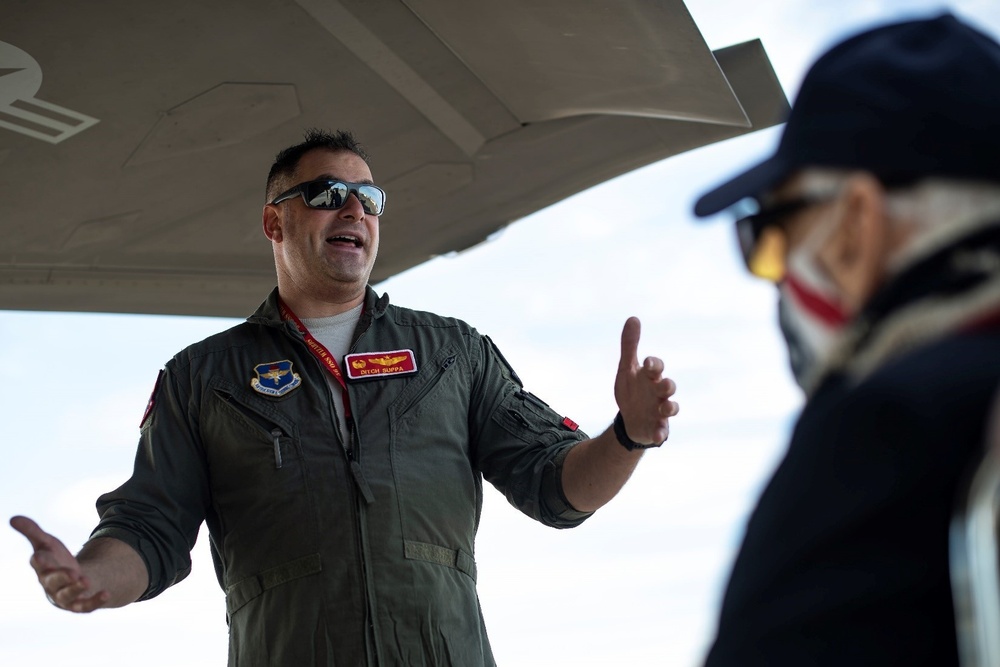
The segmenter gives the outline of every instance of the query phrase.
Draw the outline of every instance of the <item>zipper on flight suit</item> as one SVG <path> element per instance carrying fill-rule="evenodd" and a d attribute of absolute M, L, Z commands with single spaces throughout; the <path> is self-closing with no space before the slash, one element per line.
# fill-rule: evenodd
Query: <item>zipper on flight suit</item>
<path fill-rule="evenodd" d="M 282 468 L 282 461 L 280 449 L 280 441 L 279 439 L 282 433 L 280 429 L 274 428 L 271 432 L 273 439 L 275 463 L 276 470 Z"/>
<path fill-rule="evenodd" d="M 420 402 L 432 389 L 438 385 L 447 370 L 453 365 L 457 358 L 457 353 L 450 355 L 444 359 L 438 367 L 436 375 L 425 383 L 418 393 L 409 399 L 403 407 L 396 409 L 397 416 L 404 414 L 412 407 Z"/>
<path fill-rule="evenodd" d="M 354 448 L 348 445 L 347 452 L 347 456 L 350 469 L 358 488 L 367 505 L 375 501 L 374 495 L 364 475 L 359 461 L 357 460 Z M 353 418 L 348 426 L 349 432 L 353 433 Z"/>
<path fill-rule="evenodd" d="M 348 423 L 348 433 L 350 442 L 346 444 L 346 451 L 351 469 L 365 504 L 360 499 L 356 502 L 355 515 L 357 519 L 356 524 L 360 553 L 360 565 L 364 590 L 366 621 L 366 644 L 371 650 L 370 661 L 375 666 L 382 664 L 382 659 L 377 629 L 375 623 L 375 611 L 374 606 L 375 594 L 370 567 L 369 551 L 365 519 L 366 505 L 374 501 L 374 497 L 364 476 L 360 463 L 361 446 L 356 417 L 353 413 Z M 369 329 L 373 320 L 372 316 L 363 313 L 358 325 L 365 327 L 355 333 L 349 351 L 354 353 L 360 340 Z"/>
<path fill-rule="evenodd" d="M 516 398 L 519 398 L 522 402 L 531 403 L 543 409 L 550 409 L 547 403 L 530 393 L 522 389 L 515 394 Z M 534 430 L 534 428 L 529 420 L 520 412 L 513 408 L 508 408 L 508 413 L 521 427 Z"/>
<path fill-rule="evenodd" d="M 349 441 L 345 443 L 341 435 L 332 389 L 327 382 L 322 382 L 327 394 L 328 404 L 336 438 L 340 442 L 358 493 L 353 507 L 354 521 L 358 543 L 361 580 L 364 584 L 363 594 L 365 607 L 366 639 L 366 646 L 370 648 L 370 665 L 381 665 L 381 658 L 376 630 L 374 623 L 374 612 L 372 603 L 374 593 L 369 571 L 367 539 L 364 520 L 364 507 L 374 501 L 374 495 L 364 475 L 360 463 L 360 448 L 354 445 L 358 440 L 356 419 L 352 416 L 346 423 Z M 365 329 L 356 333 L 352 342 L 350 352 L 354 351 L 358 342 L 370 326 L 370 318 Z M 296 328 L 286 328 L 286 331 L 294 331 L 293 336 L 300 344 L 308 350 L 302 335 Z M 321 374 L 330 372 L 309 352 Z M 345 403 L 349 401 L 349 396 L 345 396 Z"/>

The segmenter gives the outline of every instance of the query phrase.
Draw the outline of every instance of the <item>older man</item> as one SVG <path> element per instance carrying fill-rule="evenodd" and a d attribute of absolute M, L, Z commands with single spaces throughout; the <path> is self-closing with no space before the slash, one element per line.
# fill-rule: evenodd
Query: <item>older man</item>
<path fill-rule="evenodd" d="M 793 374 L 808 396 L 786 454 L 753 511 L 724 597 L 716 639 L 706 660 L 709 665 L 950 665 L 958 661 L 948 567 L 948 525 L 958 485 L 983 438 L 990 403 L 1000 377 L 1000 44 L 950 15 L 871 29 L 834 47 L 815 63 L 803 81 L 775 155 L 700 198 L 695 213 L 706 216 L 738 204 L 743 211 L 736 228 L 749 271 L 778 285 L 781 329 L 787 339 Z"/>
<path fill-rule="evenodd" d="M 593 440 L 526 390 L 490 340 L 462 321 L 390 305 L 367 285 L 379 245 L 379 221 L 387 196 L 373 181 L 365 153 L 349 133 L 310 133 L 304 142 L 280 152 L 269 173 L 262 225 L 274 253 L 278 287 L 247 322 L 185 349 L 165 366 L 142 422 L 140 446 L 131 480 L 99 500 L 100 523 L 77 558 L 25 516 L 11 521 L 33 544 L 32 564 L 47 595 L 56 606 L 79 613 L 151 598 L 188 575 L 191 549 L 203 520 L 208 526 L 219 580 L 225 591 L 230 633 L 230 665 L 494 665 L 477 599 L 474 542 L 482 505 L 482 478 L 492 482 L 520 511 L 550 526 L 574 527 L 618 493 L 647 447 L 663 444 L 677 406 L 670 398 L 675 389 L 658 358 L 637 361 L 638 320 L 626 322 L 614 391 L 621 410 L 612 427 Z"/>

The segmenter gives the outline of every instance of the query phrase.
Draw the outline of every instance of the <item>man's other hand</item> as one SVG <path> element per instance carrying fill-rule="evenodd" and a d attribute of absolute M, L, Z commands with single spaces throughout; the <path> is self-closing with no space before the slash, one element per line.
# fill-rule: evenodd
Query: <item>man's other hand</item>
<path fill-rule="evenodd" d="M 105 590 L 92 591 L 92 583 L 82 572 L 79 562 L 66 548 L 60 540 L 45 532 L 31 519 L 21 516 L 15 516 L 10 521 L 10 525 L 28 539 L 34 551 L 29 561 L 49 601 L 59 608 L 80 613 L 85 613 L 106 606 L 111 595 Z"/>

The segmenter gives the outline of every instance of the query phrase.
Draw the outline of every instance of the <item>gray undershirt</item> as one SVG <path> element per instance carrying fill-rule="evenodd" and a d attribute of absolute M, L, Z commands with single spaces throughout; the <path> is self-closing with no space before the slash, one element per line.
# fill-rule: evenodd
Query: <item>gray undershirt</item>
<path fill-rule="evenodd" d="M 361 314 L 363 303 L 350 310 L 333 316 L 322 318 L 303 318 L 302 322 L 313 336 L 319 341 L 336 360 L 343 374 L 344 371 L 343 363 L 345 356 L 349 350 L 353 335 Z M 349 436 L 344 418 L 344 411 L 343 389 L 331 373 L 324 369 L 327 381 L 333 396 L 337 414 L 338 425 L 343 441 L 347 444 Z"/>

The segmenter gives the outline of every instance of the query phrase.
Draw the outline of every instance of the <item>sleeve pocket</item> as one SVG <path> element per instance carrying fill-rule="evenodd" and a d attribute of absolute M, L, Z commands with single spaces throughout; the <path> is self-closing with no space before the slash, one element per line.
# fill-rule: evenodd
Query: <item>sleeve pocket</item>
<path fill-rule="evenodd" d="M 551 445 L 563 439 L 564 435 L 560 430 L 561 418 L 538 399 L 526 391 L 521 390 L 509 394 L 494 413 L 493 419 L 509 433 L 525 443 Z"/>

